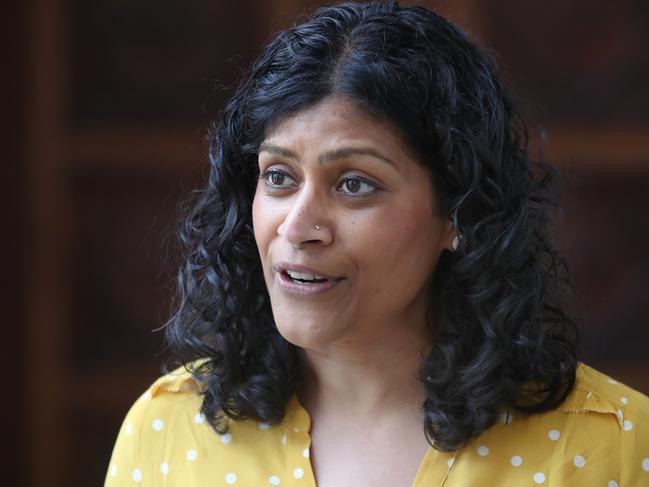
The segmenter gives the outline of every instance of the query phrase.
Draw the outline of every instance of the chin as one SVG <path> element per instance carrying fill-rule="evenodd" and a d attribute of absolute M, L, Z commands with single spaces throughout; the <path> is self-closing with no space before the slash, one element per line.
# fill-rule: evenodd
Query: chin
<path fill-rule="evenodd" d="M 288 320 L 276 319 L 276 326 L 281 336 L 290 343 L 298 347 L 305 349 L 315 349 L 332 341 L 335 339 L 331 329 L 325 326 L 321 323 L 315 323 L 312 318 L 304 320 Z"/>

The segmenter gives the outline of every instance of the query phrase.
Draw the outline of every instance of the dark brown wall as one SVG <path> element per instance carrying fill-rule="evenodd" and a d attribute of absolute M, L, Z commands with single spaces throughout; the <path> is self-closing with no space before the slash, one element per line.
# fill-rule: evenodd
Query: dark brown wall
<path fill-rule="evenodd" d="M 3 5 L 2 54 L 12 68 L 0 78 L 5 98 L 3 109 L 3 240 L 2 296 L 6 301 L 3 366 L 12 383 L 10 435 L 17 438 L 8 461 L 11 485 L 58 486 L 100 485 L 119 424 L 131 402 L 160 371 L 162 336 L 157 330 L 166 320 L 177 257 L 172 241 L 179 200 L 203 178 L 207 167 L 203 137 L 208 119 L 221 108 L 231 87 L 271 33 L 284 26 L 317 1 L 272 0 L 160 2 L 151 0 L 135 1 L 34 0 Z M 649 394 L 647 304 L 649 265 L 649 121 L 646 90 L 649 72 L 646 56 L 649 16 L 643 2 L 587 0 L 533 2 L 462 0 L 420 2 L 440 9 L 498 54 L 507 81 L 519 95 L 538 140 L 537 126 L 546 127 L 545 158 L 562 167 L 565 176 L 556 193 L 562 205 L 556 239 L 572 266 L 575 311 L 585 319 L 584 357 L 592 364 Z"/>

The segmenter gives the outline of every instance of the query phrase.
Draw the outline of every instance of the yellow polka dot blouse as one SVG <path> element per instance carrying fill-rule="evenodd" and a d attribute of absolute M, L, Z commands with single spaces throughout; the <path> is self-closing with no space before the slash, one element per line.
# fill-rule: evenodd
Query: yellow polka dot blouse
<path fill-rule="evenodd" d="M 649 398 L 603 375 L 581 363 L 577 370 L 577 386 L 561 406 L 549 412 L 529 416 L 514 412 L 504 412 L 497 424 L 458 452 L 445 453 L 430 448 L 421 462 L 413 487 L 436 486 L 459 487 L 478 486 L 537 486 L 636 487 L 649 486 Z M 271 426 L 253 421 L 233 421 L 227 434 L 217 435 L 199 412 L 201 401 L 196 384 L 186 372 L 178 371 L 160 378 L 135 402 L 122 425 L 107 472 L 105 486 L 173 486 L 192 487 L 237 485 L 244 486 L 316 486 L 309 458 L 310 446 L 310 417 L 294 395 L 290 402 L 282 425 Z"/>

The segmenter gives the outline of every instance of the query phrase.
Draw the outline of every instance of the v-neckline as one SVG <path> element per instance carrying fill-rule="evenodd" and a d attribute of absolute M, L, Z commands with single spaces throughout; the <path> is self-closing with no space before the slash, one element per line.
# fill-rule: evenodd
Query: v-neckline
<path fill-rule="evenodd" d="M 420 462 L 413 481 L 410 487 L 424 487 L 437 486 L 441 487 L 445 484 L 449 474 L 454 465 L 458 452 L 445 453 L 429 446 L 422 458 Z M 317 487 L 311 455 L 311 418 L 309 413 L 299 400 L 297 394 L 293 394 L 289 402 L 287 410 L 287 416 L 285 419 L 285 428 L 303 431 L 306 435 L 306 447 L 302 449 L 302 454 L 308 458 L 308 471 L 305 472 L 305 477 L 309 478 L 311 483 L 311 487 Z"/>

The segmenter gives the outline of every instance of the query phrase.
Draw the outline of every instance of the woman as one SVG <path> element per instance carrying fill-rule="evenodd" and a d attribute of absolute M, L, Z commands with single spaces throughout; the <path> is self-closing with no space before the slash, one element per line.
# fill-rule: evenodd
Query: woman
<path fill-rule="evenodd" d="M 119 434 L 105 485 L 285 485 L 352 486 L 587 485 L 649 485 L 649 399 L 576 361 L 575 324 L 564 309 L 563 261 L 551 242 L 544 189 L 550 177 L 538 177 L 526 152 L 526 132 L 497 76 L 493 61 L 455 26 L 423 7 L 400 7 L 395 1 L 342 5 L 321 9 L 307 22 L 280 33 L 264 51 L 212 130 L 210 180 L 181 229 L 188 256 L 180 273 L 178 310 L 166 329 L 168 341 L 183 367 L 159 379 L 132 407 Z"/>

